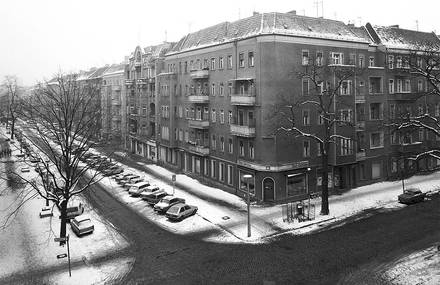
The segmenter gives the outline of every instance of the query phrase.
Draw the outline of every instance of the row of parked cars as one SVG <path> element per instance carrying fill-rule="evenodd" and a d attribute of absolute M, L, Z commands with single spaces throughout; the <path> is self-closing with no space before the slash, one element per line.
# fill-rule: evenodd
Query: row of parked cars
<path fill-rule="evenodd" d="M 119 174 L 114 177 L 116 181 L 134 197 L 139 197 L 144 200 L 150 205 L 153 206 L 155 212 L 166 215 L 167 218 L 174 221 L 182 220 L 187 217 L 196 214 L 198 208 L 195 206 L 185 204 L 185 199 L 170 195 L 163 189 L 161 189 L 156 185 L 144 180 L 138 175 L 128 173 L 126 174 Z"/>
<path fill-rule="evenodd" d="M 93 168 L 99 171 L 105 176 L 111 176 L 119 174 L 123 172 L 124 170 L 114 162 L 109 159 L 106 157 L 90 153 L 85 153 L 80 159 L 81 161 L 86 163 L 92 167 Z"/>

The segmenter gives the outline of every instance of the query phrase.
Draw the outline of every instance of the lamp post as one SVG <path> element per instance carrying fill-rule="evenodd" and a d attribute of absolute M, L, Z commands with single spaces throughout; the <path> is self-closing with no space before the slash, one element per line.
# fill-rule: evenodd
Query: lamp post
<path fill-rule="evenodd" d="M 248 230 L 248 237 L 251 237 L 251 233 L 250 216 L 250 194 L 249 181 L 253 176 L 249 174 L 246 174 L 242 176 L 245 179 L 247 187 L 247 212 Z"/>

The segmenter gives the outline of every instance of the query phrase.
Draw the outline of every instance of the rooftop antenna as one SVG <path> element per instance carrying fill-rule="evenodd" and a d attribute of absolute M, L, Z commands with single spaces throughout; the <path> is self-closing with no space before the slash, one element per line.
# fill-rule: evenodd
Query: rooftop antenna
<path fill-rule="evenodd" d="M 416 26 L 416 31 L 419 31 L 419 21 L 417 20 L 415 20 Z"/>
<path fill-rule="evenodd" d="M 323 17 L 323 0 L 314 0 L 314 6 L 316 6 L 316 16 L 317 18 L 320 17 L 319 10 L 320 7 L 321 9 L 321 17 Z"/>

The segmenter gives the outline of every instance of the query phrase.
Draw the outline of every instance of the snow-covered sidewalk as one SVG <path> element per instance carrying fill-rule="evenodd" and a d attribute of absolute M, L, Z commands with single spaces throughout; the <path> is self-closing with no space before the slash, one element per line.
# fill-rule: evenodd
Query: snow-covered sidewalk
<path fill-rule="evenodd" d="M 242 198 L 213 187 L 206 186 L 194 179 L 179 173 L 176 177 L 175 195 L 185 199 L 188 204 L 199 206 L 198 217 L 191 217 L 181 223 L 171 223 L 163 217 L 159 217 L 149 210 L 149 206 L 139 198 L 130 197 L 127 192 L 117 185 L 111 177 L 103 180 L 109 190 L 130 203 L 135 204 L 138 211 L 144 211 L 146 217 L 154 221 L 158 224 L 180 234 L 195 234 L 199 232 L 208 232 L 212 234 L 204 236 L 205 240 L 223 242 L 264 242 L 265 238 L 284 233 L 300 234 L 318 229 L 322 223 L 329 224 L 340 221 L 368 209 L 378 208 L 397 209 L 405 206 L 397 202 L 397 197 L 402 191 L 402 186 L 400 181 L 378 183 L 353 189 L 339 196 L 333 196 L 329 197 L 330 215 L 319 216 L 320 205 L 320 198 L 316 198 L 310 201 L 315 205 L 316 216 L 315 220 L 301 223 L 297 222 L 291 223 L 284 221 L 282 215 L 282 205 L 266 206 L 251 204 L 251 237 L 247 238 L 247 204 Z M 140 170 L 124 166 L 125 172 L 132 172 L 172 193 L 172 186 L 171 177 L 174 173 L 162 167 L 153 164 L 137 161 Z M 415 176 L 405 181 L 406 187 L 418 187 L 425 192 L 440 190 L 440 172 L 436 172 L 429 175 Z M 208 230 L 208 222 L 229 234 Z"/>

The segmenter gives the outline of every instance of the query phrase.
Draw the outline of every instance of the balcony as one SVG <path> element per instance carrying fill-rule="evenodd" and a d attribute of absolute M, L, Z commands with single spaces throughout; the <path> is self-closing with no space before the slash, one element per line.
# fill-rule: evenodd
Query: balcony
<path fill-rule="evenodd" d="M 204 146 L 200 145 L 190 145 L 189 147 L 189 151 L 199 155 L 206 156 L 208 156 L 210 151 L 209 147 Z"/>
<path fill-rule="evenodd" d="M 188 125 L 190 128 L 201 129 L 205 129 L 209 128 L 209 121 L 207 120 L 199 120 L 192 119 L 188 120 Z"/>
<path fill-rule="evenodd" d="M 356 152 L 356 159 L 357 161 L 361 161 L 366 159 L 366 154 L 365 150 L 361 151 Z"/>
<path fill-rule="evenodd" d="M 231 105 L 242 106 L 253 106 L 255 105 L 256 97 L 251 94 L 232 94 L 231 99 Z"/>
<path fill-rule="evenodd" d="M 134 80 L 128 79 L 125 80 L 125 85 L 134 85 Z"/>
<path fill-rule="evenodd" d="M 253 127 L 242 125 L 237 125 L 231 124 L 230 127 L 231 134 L 236 136 L 245 137 L 255 137 L 255 127 Z"/>
<path fill-rule="evenodd" d="M 203 103 L 209 103 L 209 96 L 207 95 L 189 95 L 188 98 L 188 102 L 193 103 Z"/>
<path fill-rule="evenodd" d="M 425 94 L 426 93 L 412 92 L 401 92 L 397 93 L 389 94 L 389 100 L 402 101 L 414 101 L 424 96 Z"/>
<path fill-rule="evenodd" d="M 209 78 L 209 70 L 205 69 L 201 69 L 203 70 L 192 70 L 190 73 L 191 79 L 196 80 L 201 79 L 205 79 Z"/>

